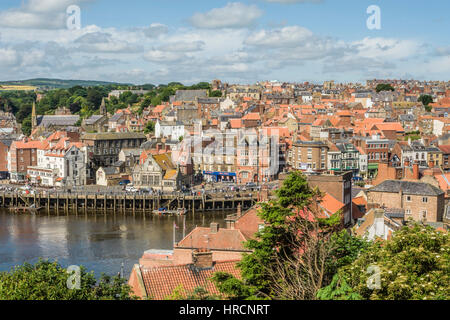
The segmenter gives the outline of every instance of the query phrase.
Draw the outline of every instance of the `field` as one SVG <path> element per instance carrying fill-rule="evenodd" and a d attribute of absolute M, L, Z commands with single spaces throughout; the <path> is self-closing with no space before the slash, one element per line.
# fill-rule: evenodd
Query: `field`
<path fill-rule="evenodd" d="M 32 91 L 36 89 L 38 87 L 23 85 L 0 85 L 0 91 Z"/>

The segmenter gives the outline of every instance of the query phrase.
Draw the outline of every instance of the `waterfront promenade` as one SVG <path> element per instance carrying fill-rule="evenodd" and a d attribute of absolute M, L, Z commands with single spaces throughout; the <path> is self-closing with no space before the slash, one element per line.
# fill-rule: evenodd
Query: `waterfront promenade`
<path fill-rule="evenodd" d="M 0 191 L 0 207 L 5 208 L 25 209 L 31 207 L 36 208 L 40 208 L 39 213 L 73 214 L 86 213 L 89 211 L 98 211 L 127 214 L 135 214 L 138 212 L 144 214 L 152 214 L 154 210 L 161 208 L 166 208 L 170 210 L 181 208 L 194 212 L 199 211 L 214 211 L 235 210 L 239 204 L 243 210 L 248 209 L 261 200 L 261 192 L 242 192 L 208 193 L 185 194 L 176 192 L 157 194 L 139 193 L 78 191 L 74 192 L 56 191 L 44 191 L 27 194 L 20 191 Z"/>

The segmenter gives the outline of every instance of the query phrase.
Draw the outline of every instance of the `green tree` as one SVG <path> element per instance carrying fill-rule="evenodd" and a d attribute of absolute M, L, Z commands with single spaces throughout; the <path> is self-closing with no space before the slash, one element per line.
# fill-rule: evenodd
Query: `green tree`
<path fill-rule="evenodd" d="M 395 91 L 395 89 L 390 85 L 392 84 L 378 84 L 376 88 L 376 92 L 378 92 L 378 93 L 382 91 Z"/>
<path fill-rule="evenodd" d="M 69 289 L 67 284 L 71 274 L 57 262 L 52 262 L 40 260 L 34 265 L 27 263 L 17 267 L 10 272 L 0 272 L 0 300 L 127 300 L 136 299 L 131 293 L 131 288 L 127 285 L 125 280 L 118 277 L 110 277 L 103 274 L 97 283 L 93 273 L 87 273 L 84 267 L 80 267 L 80 289 Z"/>
<path fill-rule="evenodd" d="M 433 103 L 433 98 L 429 95 L 421 95 L 418 100 L 420 102 L 423 104 L 427 112 L 431 112 L 432 111 L 432 107 L 428 105 L 431 103 Z"/>
<path fill-rule="evenodd" d="M 386 241 L 380 240 L 374 241 L 354 262 L 339 269 L 330 285 L 320 290 L 318 297 L 322 299 L 350 299 L 391 300 L 450 300 L 450 241 L 448 233 L 440 232 L 429 226 L 415 224 L 410 226 L 406 226 L 395 232 L 392 239 Z M 375 278 L 379 278 L 379 286 L 367 285 Z M 375 270 L 375 274 L 370 272 L 370 266 Z"/>
<path fill-rule="evenodd" d="M 222 92 L 219 90 L 213 90 L 215 91 L 211 91 L 209 95 L 211 97 L 222 97 Z"/>
<path fill-rule="evenodd" d="M 292 172 L 277 192 L 277 199 L 266 203 L 261 203 L 261 209 L 258 213 L 259 217 L 266 222 L 265 227 L 256 234 L 256 239 L 248 240 L 245 245 L 253 253 L 245 254 L 237 266 L 241 269 L 242 281 L 224 273 L 216 273 L 213 279 L 220 291 L 230 299 L 315 299 L 319 289 L 331 282 L 334 273 L 338 267 L 346 263 L 346 254 L 354 258 L 357 254 L 353 252 L 360 244 L 351 244 L 353 238 L 340 232 L 340 226 L 341 216 L 339 212 L 329 218 L 319 219 L 320 208 L 317 204 L 322 196 L 318 190 L 310 188 L 304 175 L 297 172 Z M 339 250 L 337 246 L 345 247 Z"/>
<path fill-rule="evenodd" d="M 32 127 L 31 117 L 27 117 L 29 118 L 24 119 L 22 123 L 22 133 L 27 136 L 31 135 Z"/>
<path fill-rule="evenodd" d="M 155 123 L 151 121 L 149 121 L 146 125 L 145 130 L 144 128 L 144 133 L 146 134 L 153 133 L 155 129 Z"/>
<path fill-rule="evenodd" d="M 102 99 L 104 96 L 99 88 L 95 87 L 91 87 L 87 89 L 87 102 L 96 110 L 100 107 L 102 100 Z"/>
<path fill-rule="evenodd" d="M 423 103 L 424 106 L 428 106 L 429 104 L 433 102 L 433 98 L 429 95 L 421 95 L 418 99 L 418 101 Z"/>
<path fill-rule="evenodd" d="M 157 96 L 151 99 L 151 105 L 154 106 L 160 105 L 162 102 L 162 101 L 161 97 Z"/>

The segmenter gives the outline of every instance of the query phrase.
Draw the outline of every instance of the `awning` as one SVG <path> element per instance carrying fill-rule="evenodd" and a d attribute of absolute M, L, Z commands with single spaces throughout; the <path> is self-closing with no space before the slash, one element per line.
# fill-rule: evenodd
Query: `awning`
<path fill-rule="evenodd" d="M 236 176 L 236 173 L 232 172 L 219 172 L 207 171 L 203 171 L 203 174 L 219 176 Z"/>
<path fill-rule="evenodd" d="M 368 169 L 371 170 L 378 169 L 378 163 L 369 163 L 368 165 Z"/>

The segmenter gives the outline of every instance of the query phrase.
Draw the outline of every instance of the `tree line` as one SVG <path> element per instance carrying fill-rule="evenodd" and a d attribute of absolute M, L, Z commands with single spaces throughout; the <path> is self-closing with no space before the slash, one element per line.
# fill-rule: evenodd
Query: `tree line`
<path fill-rule="evenodd" d="M 158 86 L 147 84 L 132 88 L 119 85 L 102 85 L 90 87 L 76 86 L 66 89 L 61 88 L 42 92 L 43 98 L 38 101 L 36 105 L 36 111 L 38 115 L 50 115 L 55 113 L 55 110 L 61 107 L 67 107 L 72 114 L 79 114 L 82 120 L 98 113 L 103 98 L 107 98 L 110 92 L 114 90 L 127 90 L 118 97 L 113 96 L 106 100 L 107 111 L 112 114 L 118 110 L 133 106 L 139 114 L 145 109 L 150 106 L 156 106 L 169 101 L 170 96 L 174 95 L 177 90 L 194 90 L 201 89 L 208 90 L 209 96 L 219 97 L 223 94 L 219 91 L 212 91 L 209 83 L 205 82 L 201 82 L 190 86 L 186 86 L 178 82 L 172 82 L 168 84 L 162 84 Z M 36 99 L 37 93 L 33 91 L 5 91 L 0 93 L 0 110 L 13 113 L 18 123 L 22 124 L 22 130 L 25 135 L 31 134 L 31 120 L 32 104 Z M 139 95 L 127 89 L 138 89 L 149 90 L 143 95 Z"/>

